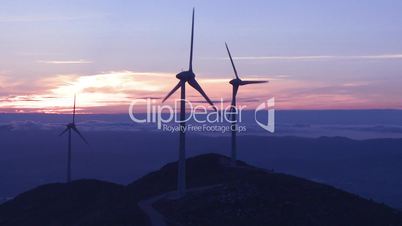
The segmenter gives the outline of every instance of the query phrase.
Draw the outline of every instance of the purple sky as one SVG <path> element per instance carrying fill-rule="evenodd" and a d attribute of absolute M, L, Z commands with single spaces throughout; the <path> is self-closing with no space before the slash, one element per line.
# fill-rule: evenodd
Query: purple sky
<path fill-rule="evenodd" d="M 228 83 L 233 74 L 223 43 L 228 42 L 238 70 L 242 78 L 271 80 L 268 84 L 242 89 L 239 94 L 240 102 L 255 99 L 256 104 L 270 97 L 275 97 L 279 109 L 331 109 L 402 108 L 402 6 L 402 2 L 389 0 L 347 1 L 312 1 L 308 0 L 262 1 L 69 1 L 2 1 L 2 9 L 0 13 L 0 98 L 0 112 L 61 112 L 71 106 L 73 92 L 78 92 L 81 111 L 102 113 L 113 112 L 125 112 L 130 101 L 137 98 L 152 97 L 163 97 L 176 82 L 174 75 L 187 67 L 188 61 L 191 8 L 196 6 L 194 69 L 201 84 L 212 99 L 229 99 L 231 90 Z"/>

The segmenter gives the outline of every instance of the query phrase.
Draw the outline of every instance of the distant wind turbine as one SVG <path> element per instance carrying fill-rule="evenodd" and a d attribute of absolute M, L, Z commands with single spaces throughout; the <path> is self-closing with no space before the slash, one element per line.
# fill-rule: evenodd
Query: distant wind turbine
<path fill-rule="evenodd" d="M 169 92 L 162 102 L 164 102 L 174 93 L 181 87 L 180 113 L 180 137 L 179 152 L 178 175 L 178 195 L 181 196 L 185 195 L 186 189 L 185 162 L 186 157 L 185 148 L 185 121 L 184 123 L 185 117 L 185 86 L 186 82 L 201 94 L 212 107 L 217 110 L 212 102 L 195 79 L 195 75 L 192 68 L 193 52 L 194 25 L 194 14 L 195 10 L 193 8 L 192 21 L 191 39 L 190 56 L 189 67 L 188 71 L 183 71 L 176 75 L 176 78 L 180 80 L 176 86 Z"/>
<path fill-rule="evenodd" d="M 251 84 L 254 84 L 265 83 L 269 81 L 245 81 L 240 79 L 239 77 L 236 69 L 229 49 L 227 43 L 225 43 L 226 48 L 233 68 L 235 76 L 236 77 L 229 82 L 232 86 L 233 87 L 232 92 L 232 100 L 231 105 L 232 117 L 231 121 L 232 125 L 231 130 L 231 151 L 232 165 L 234 166 L 236 165 L 237 157 L 237 143 L 236 139 L 237 127 L 237 123 L 236 114 L 234 113 L 236 110 L 236 98 L 239 87 L 240 86 Z"/>
<path fill-rule="evenodd" d="M 85 139 L 81 133 L 80 133 L 75 124 L 75 120 L 76 104 L 76 95 L 74 95 L 74 101 L 73 114 L 72 123 L 67 124 L 65 130 L 58 135 L 61 136 L 67 132 L 68 132 L 68 146 L 67 165 L 67 177 L 66 179 L 67 183 L 71 182 L 71 135 L 72 131 L 73 131 L 78 134 L 83 141 L 87 144 L 88 144 L 87 140 Z"/>

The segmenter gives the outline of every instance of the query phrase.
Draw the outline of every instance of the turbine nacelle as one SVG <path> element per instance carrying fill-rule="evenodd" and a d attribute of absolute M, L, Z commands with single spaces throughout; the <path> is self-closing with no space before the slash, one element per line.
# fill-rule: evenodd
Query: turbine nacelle
<path fill-rule="evenodd" d="M 241 85 L 241 80 L 239 79 L 233 79 L 228 82 L 232 85 L 238 85 L 236 86 Z"/>
<path fill-rule="evenodd" d="M 176 78 L 186 82 L 191 80 L 195 78 L 195 74 L 191 71 L 183 71 L 176 75 Z"/>
<path fill-rule="evenodd" d="M 71 129 L 76 127 L 75 124 L 76 123 L 70 123 L 66 125 L 68 127 L 66 128 L 71 128 Z"/>
<path fill-rule="evenodd" d="M 256 81 L 254 80 L 244 81 L 240 79 L 232 79 L 229 83 L 235 86 L 241 86 L 251 84 L 257 84 L 264 83 L 268 83 L 268 81 Z"/>

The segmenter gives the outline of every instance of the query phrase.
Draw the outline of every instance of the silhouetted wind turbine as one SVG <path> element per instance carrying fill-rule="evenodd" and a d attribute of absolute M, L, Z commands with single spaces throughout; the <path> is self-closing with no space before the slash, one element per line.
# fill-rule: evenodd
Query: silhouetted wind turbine
<path fill-rule="evenodd" d="M 76 95 L 74 95 L 74 101 L 73 114 L 72 123 L 70 123 L 66 125 L 66 129 L 61 132 L 59 136 L 61 136 L 67 132 L 68 132 L 68 146 L 67 165 L 67 177 L 66 179 L 67 183 L 71 182 L 71 135 L 72 131 L 76 132 L 85 143 L 88 144 L 87 140 L 85 139 L 81 133 L 80 133 L 75 124 L 75 120 L 76 104 Z"/>
<path fill-rule="evenodd" d="M 186 82 L 201 94 L 212 107 L 217 110 L 214 106 L 212 102 L 195 79 L 195 75 L 192 68 L 193 54 L 193 49 L 194 27 L 194 14 L 195 10 L 193 8 L 192 21 L 191 39 L 190 56 L 189 67 L 188 71 L 183 71 L 176 75 L 176 78 L 180 80 L 176 86 L 171 90 L 163 100 L 164 102 L 174 93 L 181 87 L 180 113 L 180 138 L 179 151 L 178 174 L 178 195 L 182 197 L 185 193 L 186 189 L 185 160 L 186 158 L 185 147 L 185 88 Z"/>
<path fill-rule="evenodd" d="M 236 165 L 237 155 L 237 144 L 236 140 L 237 126 L 237 121 L 235 112 L 236 110 L 236 98 L 239 87 L 240 86 L 251 84 L 254 84 L 265 83 L 269 81 L 245 81 L 240 79 L 239 77 L 236 69 L 229 49 L 227 43 L 225 43 L 228 54 L 234 71 L 235 76 L 234 80 L 233 78 L 229 83 L 233 86 L 232 94 L 232 98 L 231 107 L 232 117 L 231 121 L 232 125 L 231 130 L 231 149 L 232 165 L 234 166 Z"/>

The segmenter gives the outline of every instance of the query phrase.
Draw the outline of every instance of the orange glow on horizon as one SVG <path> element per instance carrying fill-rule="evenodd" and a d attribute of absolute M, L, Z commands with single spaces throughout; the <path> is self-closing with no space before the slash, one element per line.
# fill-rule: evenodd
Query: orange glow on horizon
<path fill-rule="evenodd" d="M 81 76 L 77 75 L 58 75 L 51 78 L 44 78 L 34 83 L 41 85 L 29 92 L 23 89 L 28 85 L 21 82 L 12 82 L 0 76 L 0 87 L 9 87 L 16 92 L 20 89 L 21 94 L 9 95 L 0 102 L 0 112 L 29 113 L 70 113 L 72 106 L 74 93 L 77 93 L 77 109 L 79 113 L 126 113 L 129 105 L 133 99 L 140 99 L 153 98 L 160 102 L 163 97 L 171 90 L 178 81 L 173 73 L 146 73 L 127 71 L 113 71 L 105 73 Z M 238 93 L 238 103 L 246 105 L 249 110 L 271 97 L 276 97 L 276 109 L 348 109 L 389 108 L 393 107 L 402 108 L 401 104 L 391 100 L 380 100 L 382 95 L 374 94 L 370 95 L 353 93 L 352 89 L 369 85 L 364 83 L 349 83 L 333 85 L 321 82 L 302 81 L 293 79 L 286 76 L 248 76 L 246 80 L 259 79 L 271 80 L 265 84 L 241 86 Z M 224 100 L 226 104 L 230 103 L 232 89 L 228 82 L 231 77 L 223 78 L 203 78 L 197 75 L 197 79 L 204 90 L 212 100 Z M 188 85 L 187 92 L 188 99 L 193 101 L 202 102 L 203 98 Z M 172 99 L 180 97 L 177 92 Z M 146 108 L 140 106 L 138 110 L 142 111 Z M 168 104 L 174 102 L 170 100 Z"/>

